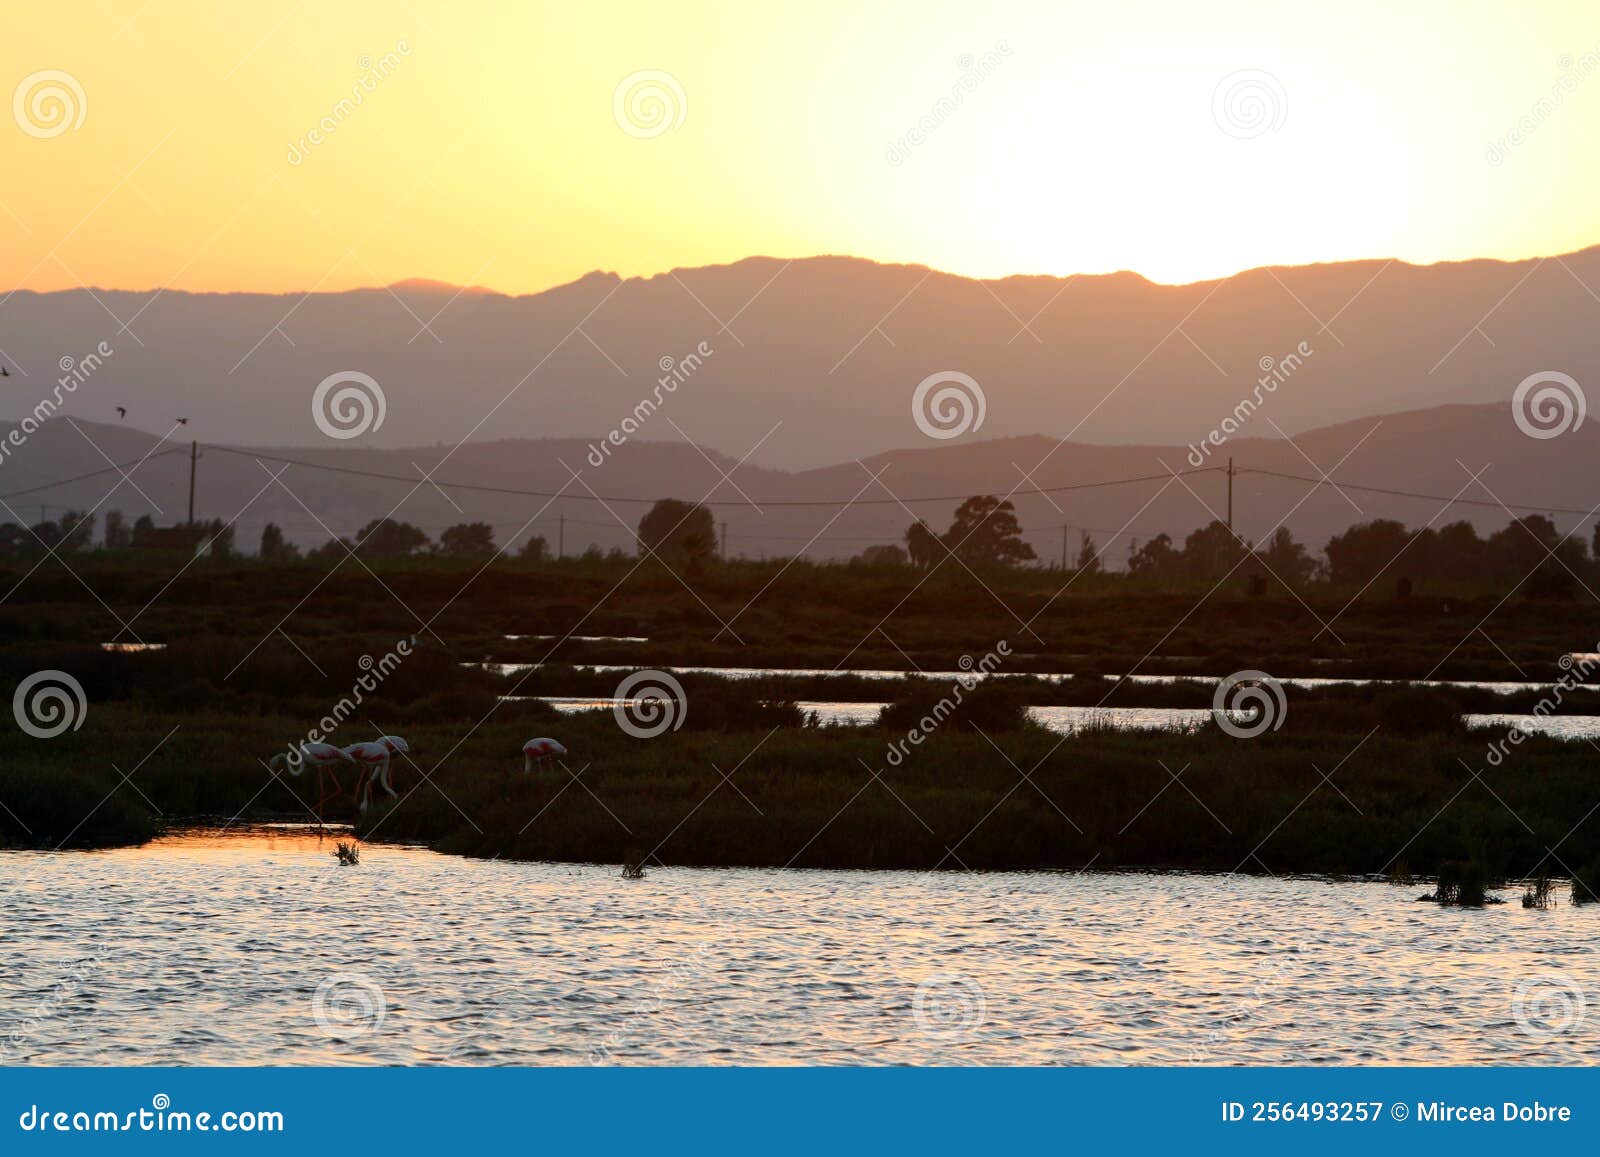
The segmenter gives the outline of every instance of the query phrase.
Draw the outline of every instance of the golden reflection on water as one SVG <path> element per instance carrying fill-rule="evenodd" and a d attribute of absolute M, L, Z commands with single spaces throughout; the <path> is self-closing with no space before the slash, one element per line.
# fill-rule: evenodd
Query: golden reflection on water
<path fill-rule="evenodd" d="M 142 847 L 90 853 L 0 853 L 0 969 L 6 1064 L 1298 1064 L 1591 1063 L 1600 1058 L 1600 992 L 1595 992 L 1600 906 L 1532 911 L 1513 903 L 1476 912 L 1414 903 L 1421 886 L 1235 876 L 1041 873 L 941 873 L 652 869 L 643 881 L 623 881 L 616 866 L 473 861 L 410 847 L 363 843 L 360 864 L 342 868 L 331 853 L 349 831 L 292 826 L 177 832 Z"/>

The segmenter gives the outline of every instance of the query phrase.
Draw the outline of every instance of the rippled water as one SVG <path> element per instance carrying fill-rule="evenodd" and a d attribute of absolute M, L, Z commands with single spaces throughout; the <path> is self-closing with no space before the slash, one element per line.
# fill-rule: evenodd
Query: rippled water
<path fill-rule="evenodd" d="M 662 869 L 628 882 L 612 867 L 471 861 L 415 849 L 365 845 L 357 867 L 337 867 L 328 840 L 299 832 L 259 831 L 174 835 L 142 848 L 96 853 L 0 853 L 5 918 L 0 946 L 0 1060 L 36 1064 L 471 1064 L 704 1063 L 1223 1064 L 1593 1062 L 1599 1055 L 1596 972 L 1600 909 L 1458 911 L 1412 902 L 1421 887 L 1221 876 L 1031 873 L 983 874 Z"/>

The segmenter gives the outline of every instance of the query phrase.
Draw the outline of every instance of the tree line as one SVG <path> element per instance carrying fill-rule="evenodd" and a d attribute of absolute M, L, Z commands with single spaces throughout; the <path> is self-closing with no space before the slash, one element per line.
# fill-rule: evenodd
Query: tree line
<path fill-rule="evenodd" d="M 1294 585 L 1315 580 L 1362 587 L 1384 578 L 1403 588 L 1418 581 L 1477 579 L 1526 583 L 1531 594 L 1568 594 L 1581 582 L 1600 581 L 1600 521 L 1588 541 L 1562 535 L 1548 516 L 1527 515 L 1484 537 L 1467 521 L 1412 529 L 1395 520 L 1379 519 L 1356 524 L 1329 539 L 1319 558 L 1281 526 L 1260 547 L 1241 538 L 1219 520 L 1187 534 L 1181 545 L 1165 533 L 1129 547 L 1127 570 L 1130 576 L 1161 581 L 1217 581 L 1229 575 L 1272 576 Z M 233 528 L 219 519 L 160 527 L 146 514 L 129 524 L 119 510 L 105 513 L 96 543 L 96 514 L 76 510 L 26 527 L 14 522 L 0 523 L 0 559 L 91 550 L 178 550 L 224 558 L 238 556 Z M 1024 537 L 1012 502 L 983 494 L 962 501 L 942 533 L 921 518 L 906 528 L 902 543 L 868 547 L 851 561 L 860 565 L 929 568 L 952 558 L 970 568 L 1018 567 L 1038 560 Z M 488 559 L 500 553 L 491 524 L 465 521 L 443 529 L 436 541 L 415 524 L 392 518 L 372 519 L 352 537 L 338 538 L 303 553 L 309 559 L 339 559 L 351 552 L 374 560 L 439 556 Z M 715 522 L 707 506 L 664 498 L 651 505 L 634 530 L 639 551 L 696 568 L 718 552 Z M 265 561 L 291 561 L 303 555 L 276 524 L 266 524 L 256 554 Z M 1084 532 L 1071 568 L 1086 574 L 1104 570 L 1092 536 Z M 545 537 L 526 538 L 514 554 L 525 561 L 540 561 L 550 553 Z M 619 548 L 604 552 L 591 545 L 581 556 L 589 559 L 629 557 Z"/>

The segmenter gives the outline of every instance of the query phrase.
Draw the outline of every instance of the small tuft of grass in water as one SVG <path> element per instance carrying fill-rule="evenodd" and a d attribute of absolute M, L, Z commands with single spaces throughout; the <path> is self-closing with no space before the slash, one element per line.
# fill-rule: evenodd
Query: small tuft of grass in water
<path fill-rule="evenodd" d="M 1600 901 L 1600 861 L 1594 861 L 1575 871 L 1570 886 L 1570 904 L 1577 906 Z"/>
<path fill-rule="evenodd" d="M 1527 886 L 1522 897 L 1522 906 L 1526 909 L 1546 910 L 1555 906 L 1554 887 L 1549 877 L 1541 876 Z"/>
<path fill-rule="evenodd" d="M 1482 865 L 1474 861 L 1447 861 L 1439 868 L 1438 881 L 1433 898 L 1440 905 L 1466 907 L 1482 907 L 1488 902 L 1489 874 Z"/>
<path fill-rule="evenodd" d="M 359 847 L 354 843 L 340 840 L 332 854 L 341 866 L 351 866 L 359 864 Z"/>
<path fill-rule="evenodd" d="M 625 879 L 644 879 L 646 874 L 644 864 L 645 854 L 639 848 L 630 848 L 625 852 L 621 875 Z"/>

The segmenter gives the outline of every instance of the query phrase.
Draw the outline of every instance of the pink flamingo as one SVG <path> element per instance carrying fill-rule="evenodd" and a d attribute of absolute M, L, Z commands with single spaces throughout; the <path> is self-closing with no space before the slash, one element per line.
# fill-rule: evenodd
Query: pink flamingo
<path fill-rule="evenodd" d="M 318 801 L 315 813 L 320 823 L 325 804 L 340 794 L 336 769 L 345 764 L 352 764 L 356 761 L 341 748 L 327 743 L 306 741 L 299 744 L 288 753 L 278 753 L 267 762 L 270 770 L 277 772 L 287 769 L 291 775 L 299 776 L 307 767 L 315 768 L 317 773 Z M 331 777 L 334 790 L 328 791 L 328 781 Z"/>
<path fill-rule="evenodd" d="M 381 787 L 392 798 L 399 798 L 393 787 L 391 775 L 391 760 L 394 755 L 409 753 L 409 745 L 399 736 L 385 735 L 376 740 L 359 742 L 343 749 L 343 753 L 354 762 L 372 768 L 371 774 L 364 780 L 358 801 L 358 808 L 363 813 L 367 811 L 370 803 L 371 790 L 374 785 Z"/>
<path fill-rule="evenodd" d="M 529 740 L 523 747 L 525 766 L 525 772 L 533 772 L 535 764 L 542 764 L 548 760 L 554 760 L 567 754 L 567 749 L 559 742 L 551 738 L 541 737 Z"/>
<path fill-rule="evenodd" d="M 302 742 L 288 753 L 279 753 L 268 761 L 269 768 L 274 771 L 288 770 L 290 774 L 298 776 L 307 767 L 319 768 L 352 762 L 351 758 L 343 749 L 327 743 L 315 742 Z"/>

